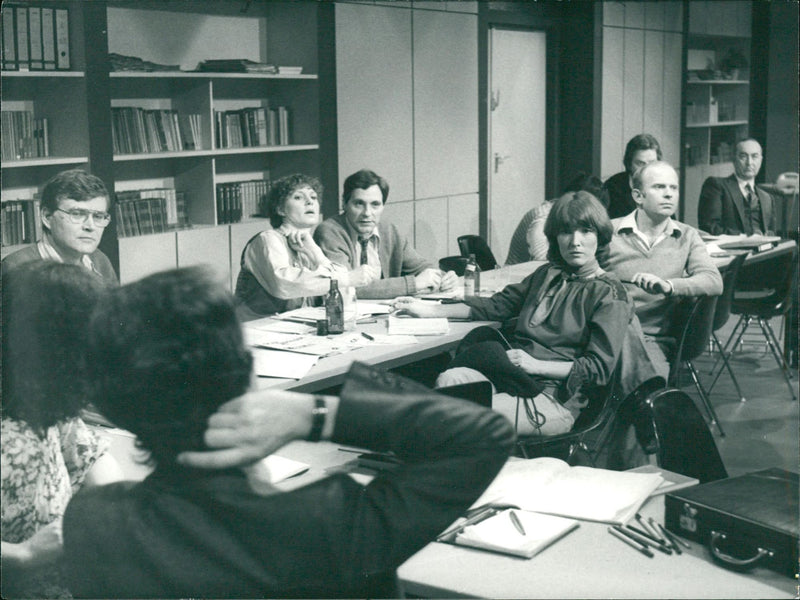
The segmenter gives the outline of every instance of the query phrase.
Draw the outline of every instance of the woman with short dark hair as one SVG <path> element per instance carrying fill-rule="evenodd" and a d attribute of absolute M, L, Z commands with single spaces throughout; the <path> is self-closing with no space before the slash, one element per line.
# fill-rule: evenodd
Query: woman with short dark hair
<path fill-rule="evenodd" d="M 107 444 L 78 417 L 90 398 L 90 388 L 87 382 L 85 354 L 90 313 L 104 292 L 105 282 L 81 266 L 38 260 L 3 271 L 2 284 L 2 442 L 2 597 L 69 597 L 57 564 L 61 554 L 61 520 L 72 493 L 80 488 L 116 480 L 122 476 L 115 461 L 106 453 Z"/>
<path fill-rule="evenodd" d="M 248 241 L 241 255 L 241 267 L 236 286 L 236 296 L 241 304 L 240 315 L 243 319 L 255 318 L 300 307 L 309 303 L 309 299 L 325 294 L 329 289 L 331 279 L 338 279 L 340 287 L 364 285 L 378 275 L 365 266 L 350 271 L 330 261 L 313 239 L 312 233 L 320 220 L 322 186 L 317 178 L 294 173 L 273 182 L 266 203 L 266 212 L 273 228 L 261 232 Z"/>
<path fill-rule="evenodd" d="M 556 201 L 545 224 L 545 233 L 549 241 L 548 262 L 518 284 L 513 284 L 489 298 L 478 297 L 466 298 L 463 304 L 432 304 L 409 298 L 397 299 L 396 307 L 417 316 L 447 316 L 504 322 L 517 318 L 516 326 L 508 349 L 496 341 L 485 341 L 455 357 L 450 369 L 440 375 L 437 385 L 445 386 L 490 379 L 498 390 L 512 389 L 508 381 L 499 381 L 498 372 L 506 373 L 513 382 L 514 394 L 495 393 L 492 407 L 516 422 L 518 433 L 526 434 L 554 435 L 568 431 L 593 400 L 605 397 L 602 391 L 611 383 L 634 313 L 622 283 L 599 267 L 598 257 L 607 251 L 614 230 L 603 206 L 591 193 L 580 191 L 564 195 Z M 521 411 L 519 401 L 525 401 Z"/>

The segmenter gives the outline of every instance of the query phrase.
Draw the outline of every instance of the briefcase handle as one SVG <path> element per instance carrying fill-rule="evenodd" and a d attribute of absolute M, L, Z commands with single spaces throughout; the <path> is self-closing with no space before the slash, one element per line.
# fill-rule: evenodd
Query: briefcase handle
<path fill-rule="evenodd" d="M 722 562 L 738 568 L 749 567 L 754 566 L 756 562 L 765 557 L 773 557 L 774 553 L 772 550 L 758 547 L 755 556 L 747 559 L 739 559 L 723 552 L 718 546 L 719 542 L 724 542 L 727 538 L 726 533 L 711 530 L 710 548 L 713 555 Z"/>

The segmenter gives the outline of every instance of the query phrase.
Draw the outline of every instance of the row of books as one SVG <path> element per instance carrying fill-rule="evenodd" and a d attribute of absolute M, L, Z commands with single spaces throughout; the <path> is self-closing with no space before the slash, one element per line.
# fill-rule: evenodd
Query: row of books
<path fill-rule="evenodd" d="M 248 218 L 262 213 L 261 209 L 262 203 L 269 191 L 270 184 L 269 180 L 250 180 L 246 181 L 221 183 L 216 185 L 217 220 L 218 224 L 236 223 Z"/>
<path fill-rule="evenodd" d="M 2 128 L 2 160 L 18 160 L 22 159 L 46 157 L 50 156 L 48 118 L 35 118 L 33 111 L 1 111 L 0 116 L 0 124 Z"/>
<path fill-rule="evenodd" d="M 180 114 L 175 110 L 152 110 L 135 107 L 114 107 L 112 111 L 112 137 L 114 152 L 120 154 L 151 153 L 200 149 L 201 143 L 200 114 Z"/>
<path fill-rule="evenodd" d="M 289 111 L 284 105 L 274 108 L 245 108 L 237 110 L 221 111 L 215 111 L 215 120 L 216 142 L 218 148 L 234 148 L 283 145 L 289 145 Z"/>
<path fill-rule="evenodd" d="M 155 188 L 116 192 L 115 218 L 117 223 L 117 231 L 118 237 L 131 237 L 148 234 L 165 232 L 189 227 L 186 208 L 186 197 L 184 192 L 169 188 Z"/>
<path fill-rule="evenodd" d="M 2 24 L 0 31 L 2 38 L 2 70 L 69 70 L 71 65 L 69 25 L 69 13 L 67 8 L 55 8 L 51 6 L 11 4 L 3 3 L 1 16 Z"/>
<path fill-rule="evenodd" d="M 22 244 L 33 243 L 39 240 L 41 236 L 41 224 L 38 216 L 40 203 L 38 199 L 5 200 L 2 205 L 2 217 L 0 221 L 3 246 L 10 246 Z"/>

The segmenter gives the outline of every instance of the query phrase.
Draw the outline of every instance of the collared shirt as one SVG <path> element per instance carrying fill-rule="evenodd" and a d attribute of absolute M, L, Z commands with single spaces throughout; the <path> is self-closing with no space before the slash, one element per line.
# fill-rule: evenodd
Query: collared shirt
<path fill-rule="evenodd" d="M 670 237 L 680 237 L 681 231 L 675 225 L 672 219 L 668 218 L 664 229 L 651 243 L 649 238 L 638 227 L 636 219 L 638 209 L 621 218 L 620 217 L 616 231 L 630 230 L 635 236 L 633 239 L 637 245 L 640 245 L 643 250 L 649 250 Z"/>
<path fill-rule="evenodd" d="M 41 240 L 37 244 L 37 249 L 42 259 L 63 263 L 64 260 L 53 245 L 51 239 L 50 232 L 44 231 Z M 103 276 L 95 266 L 89 255 L 83 253 L 81 260 L 81 264 L 90 271 L 98 275 Z"/>
<path fill-rule="evenodd" d="M 381 262 L 379 253 L 380 237 L 378 227 L 376 227 L 368 237 L 367 252 L 367 262 L 366 264 L 380 268 Z M 362 246 L 361 241 L 364 236 L 362 236 L 352 228 L 349 222 L 346 222 L 349 232 L 355 237 L 356 241 L 354 263 L 356 266 L 361 265 Z"/>

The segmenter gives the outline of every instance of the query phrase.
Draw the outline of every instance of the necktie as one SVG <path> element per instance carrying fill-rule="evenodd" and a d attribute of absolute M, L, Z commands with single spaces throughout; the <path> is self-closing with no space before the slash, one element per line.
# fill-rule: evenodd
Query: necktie
<path fill-rule="evenodd" d="M 748 235 L 753 234 L 756 229 L 761 229 L 758 227 L 757 210 L 758 210 L 757 201 L 751 184 L 747 183 L 745 187 L 746 195 L 746 223 L 745 228 Z"/>
<path fill-rule="evenodd" d="M 368 262 L 368 250 L 369 238 L 360 238 L 359 241 L 361 248 L 360 265 L 366 265 Z"/>

